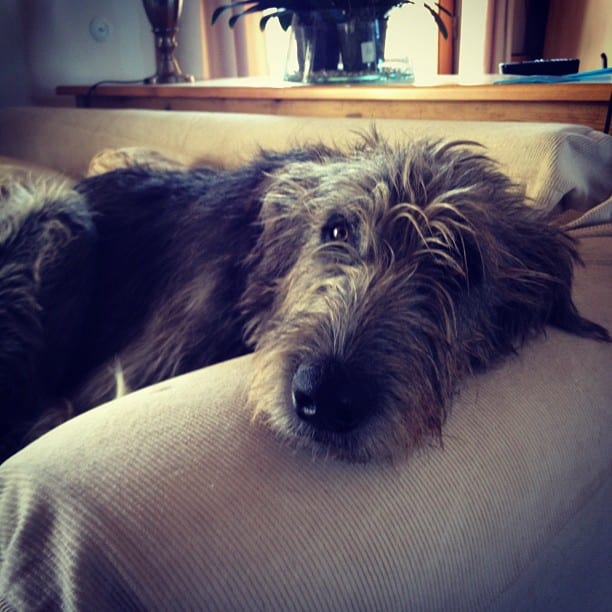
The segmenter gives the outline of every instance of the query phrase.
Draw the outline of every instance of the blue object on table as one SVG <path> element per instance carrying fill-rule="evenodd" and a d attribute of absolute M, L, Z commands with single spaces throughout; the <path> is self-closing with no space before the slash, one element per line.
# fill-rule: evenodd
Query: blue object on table
<path fill-rule="evenodd" d="M 535 83 L 568 83 L 577 82 L 612 83 L 612 68 L 600 69 L 559 76 L 545 75 L 512 76 L 506 77 L 502 76 L 498 79 L 494 81 L 494 84 L 512 84 Z"/>

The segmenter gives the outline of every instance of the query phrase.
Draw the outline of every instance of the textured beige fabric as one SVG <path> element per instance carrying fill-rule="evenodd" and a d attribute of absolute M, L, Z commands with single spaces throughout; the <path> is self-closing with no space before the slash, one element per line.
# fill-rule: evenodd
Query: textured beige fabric
<path fill-rule="evenodd" d="M 74 176 L 84 174 L 90 159 L 100 150 L 107 147 L 146 146 L 158 149 L 172 158 L 188 162 L 196 160 L 221 165 L 236 165 L 246 160 L 261 147 L 284 149 L 296 143 L 321 141 L 341 144 L 356 137 L 355 131 L 368 129 L 374 123 L 367 119 L 337 119 L 182 112 L 168 112 L 133 110 L 107 110 L 52 108 L 17 108 L 4 110 L 0 115 L 0 154 L 31 160 Z M 376 120 L 377 128 L 390 138 L 414 138 L 425 137 L 474 140 L 485 145 L 490 153 L 514 179 L 527 185 L 527 194 L 548 210 L 568 207 L 583 211 L 609 197 L 611 189 L 612 147 L 609 136 L 582 126 L 549 124 L 391 120 Z"/>
<path fill-rule="evenodd" d="M 444 449 L 431 448 L 403 463 L 357 465 L 312 459 L 307 452 L 288 449 L 264 428 L 253 426 L 244 405 L 245 383 L 252 360 L 246 356 L 148 388 L 71 420 L 0 466 L 0 609 L 146 610 L 607 610 L 601 583 L 610 584 L 611 507 L 612 347 L 552 331 L 488 374 L 469 380 L 459 396 L 446 429 Z M 92 154 L 105 146 L 151 146 L 227 164 L 254 151 L 255 143 L 285 145 L 289 140 L 312 133 L 341 139 L 360 122 L 198 114 L 20 109 L 0 112 L 0 152 L 77 174 L 83 173 Z M 583 127 L 385 122 L 385 131 L 469 137 L 486 142 L 515 178 L 529 177 L 531 191 L 545 207 L 558 206 L 564 195 L 574 194 L 573 203 L 601 202 L 610 195 L 610 172 L 600 165 L 610 159 L 611 140 Z M 612 225 L 600 224 L 576 231 L 587 267 L 576 271 L 575 299 L 585 314 L 612 329 Z"/>
<path fill-rule="evenodd" d="M 612 347 L 551 330 L 545 340 L 536 342 L 493 372 L 470 381 L 461 394 L 448 424 L 444 449 L 429 449 L 405 463 L 360 465 L 312 460 L 308 453 L 284 448 L 267 430 L 252 426 L 244 405 L 244 383 L 251 363 L 248 356 L 156 385 L 72 420 L 6 462 L 0 469 L 0 548 L 3 552 L 0 591 L 16 610 L 52 606 L 83 609 L 340 610 L 490 610 L 550 541 L 610 477 L 611 385 Z M 609 236 L 586 238 L 583 252 L 589 266 L 577 274 L 577 298 L 587 314 L 612 327 L 612 242 Z"/>
<path fill-rule="evenodd" d="M 575 220 L 565 226 L 566 229 L 576 229 L 608 224 L 612 223 L 612 196 L 600 204 L 595 206 L 582 214 Z"/>
<path fill-rule="evenodd" d="M 13 182 L 18 182 L 24 184 L 28 184 L 34 177 L 46 177 L 60 179 L 60 180 L 66 177 L 60 172 L 52 169 L 29 161 L 0 155 L 0 188 L 7 187 Z"/>

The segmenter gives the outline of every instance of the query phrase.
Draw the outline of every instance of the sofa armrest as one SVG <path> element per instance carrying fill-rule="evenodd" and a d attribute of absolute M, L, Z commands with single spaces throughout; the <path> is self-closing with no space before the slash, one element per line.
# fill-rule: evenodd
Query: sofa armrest
<path fill-rule="evenodd" d="M 371 119 L 346 118 L 342 119 L 197 112 L 24 107 L 0 109 L 0 155 L 30 160 L 73 176 L 83 175 L 91 158 L 101 149 L 138 146 L 153 148 L 178 161 L 189 163 L 200 162 L 223 166 L 236 166 L 253 156 L 260 147 L 283 150 L 300 143 L 321 141 L 328 144 L 341 144 L 356 137 L 356 132 L 371 129 L 374 123 Z M 490 156 L 499 161 L 504 171 L 526 187 L 528 196 L 539 206 L 549 211 L 571 209 L 582 212 L 612 196 L 612 137 L 584 126 L 544 123 L 396 120 L 378 119 L 375 124 L 381 133 L 390 139 L 432 138 L 470 140 L 482 143 Z"/>

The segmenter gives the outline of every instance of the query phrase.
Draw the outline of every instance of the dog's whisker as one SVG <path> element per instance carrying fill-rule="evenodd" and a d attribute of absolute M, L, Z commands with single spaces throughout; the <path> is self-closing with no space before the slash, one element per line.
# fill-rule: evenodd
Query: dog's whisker
<path fill-rule="evenodd" d="M 129 393 L 129 388 L 126 383 L 124 373 L 122 368 L 120 359 L 116 358 L 114 362 L 113 375 L 115 379 L 115 398 L 120 398 Z"/>

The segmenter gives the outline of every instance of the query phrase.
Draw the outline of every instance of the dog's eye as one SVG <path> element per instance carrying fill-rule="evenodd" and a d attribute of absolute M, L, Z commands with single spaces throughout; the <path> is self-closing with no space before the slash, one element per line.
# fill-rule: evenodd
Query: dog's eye
<path fill-rule="evenodd" d="M 348 242 L 350 238 L 350 229 L 348 223 L 343 220 L 336 220 L 327 225 L 323 233 L 324 241 L 344 242 Z"/>
<path fill-rule="evenodd" d="M 349 229 L 347 225 L 343 223 L 338 223 L 332 227 L 330 236 L 332 240 L 336 241 L 347 242 L 349 238 Z"/>

